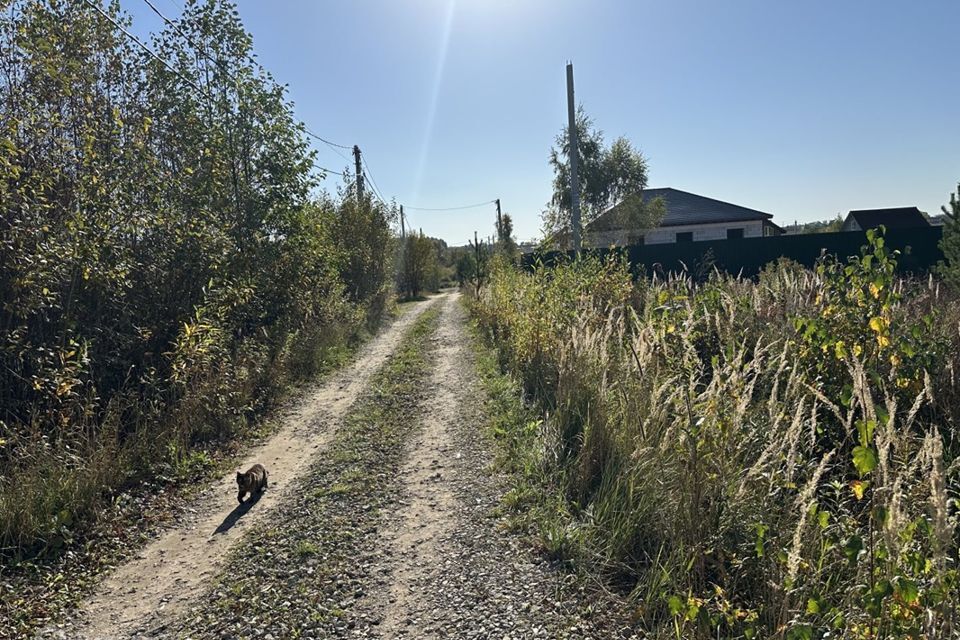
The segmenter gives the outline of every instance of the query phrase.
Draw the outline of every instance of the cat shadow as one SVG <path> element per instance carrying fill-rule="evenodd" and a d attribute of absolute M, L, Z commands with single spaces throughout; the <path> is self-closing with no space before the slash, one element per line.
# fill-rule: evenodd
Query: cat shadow
<path fill-rule="evenodd" d="M 223 534 L 227 532 L 259 501 L 263 494 L 262 492 L 254 492 L 251 496 L 242 503 L 240 503 L 229 513 L 215 530 L 214 535 L 219 534 Z"/>

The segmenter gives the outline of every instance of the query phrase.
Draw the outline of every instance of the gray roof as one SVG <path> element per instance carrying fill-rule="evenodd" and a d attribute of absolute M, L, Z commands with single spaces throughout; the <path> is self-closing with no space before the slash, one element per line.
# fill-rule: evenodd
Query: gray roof
<path fill-rule="evenodd" d="M 773 217 L 771 214 L 672 188 L 655 188 L 643 190 L 642 195 L 644 203 L 662 196 L 666 204 L 666 214 L 660 226 L 677 226 L 712 223 L 769 220 Z M 601 227 L 606 226 L 611 222 L 603 218 L 609 218 L 616 205 L 602 213 L 588 227 Z"/>
<path fill-rule="evenodd" d="M 863 210 L 851 210 L 848 215 L 848 221 L 851 216 L 862 230 L 877 228 L 882 225 L 888 229 L 922 227 L 931 226 L 917 207 L 899 207 L 897 208 L 890 208 Z"/>

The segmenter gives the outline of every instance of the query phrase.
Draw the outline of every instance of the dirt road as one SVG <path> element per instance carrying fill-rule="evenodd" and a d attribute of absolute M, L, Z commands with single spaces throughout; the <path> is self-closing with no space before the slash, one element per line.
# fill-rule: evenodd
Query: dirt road
<path fill-rule="evenodd" d="M 85 606 L 83 628 L 49 635 L 83 639 L 158 638 L 429 638 L 630 637 L 619 630 L 614 617 L 597 615 L 597 607 L 570 576 L 556 570 L 534 552 L 527 541 L 504 531 L 495 513 L 504 485 L 490 465 L 490 444 L 483 436 L 483 393 L 476 378 L 462 306 L 454 293 L 419 303 L 366 347 L 355 363 L 309 393 L 289 415 L 281 432 L 249 454 L 247 462 L 262 461 L 271 471 L 272 486 L 255 505 L 237 507 L 234 477 L 224 477 L 195 503 L 195 519 L 155 540 L 133 561 L 112 573 Z"/>

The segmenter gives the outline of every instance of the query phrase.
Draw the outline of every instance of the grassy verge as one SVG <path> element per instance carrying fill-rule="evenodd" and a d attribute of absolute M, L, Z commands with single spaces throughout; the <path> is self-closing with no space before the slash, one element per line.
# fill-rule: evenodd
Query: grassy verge
<path fill-rule="evenodd" d="M 11 558 L 0 564 L 0 639 L 27 637 L 59 616 L 61 612 L 76 604 L 104 571 L 117 564 L 149 540 L 158 529 L 174 524 L 186 505 L 212 480 L 228 472 L 251 445 L 268 437 L 283 425 L 273 417 L 273 410 L 308 385 L 348 364 L 371 335 L 361 328 L 307 341 L 296 349 L 280 371 L 275 369 L 270 385 L 254 411 L 234 416 L 230 426 L 215 437 L 190 441 L 173 432 L 165 442 L 133 443 L 128 451 L 113 452 L 114 459 L 88 460 L 81 468 L 67 469 L 45 477 L 21 478 L 20 494 L 13 485 L 3 486 L 0 507 L 26 501 L 39 492 L 49 493 L 53 501 L 66 502 L 65 491 L 83 491 L 87 496 L 83 510 L 76 509 L 76 517 L 60 517 L 57 545 L 32 558 Z M 157 453 L 139 473 L 126 468 L 147 455 L 148 451 Z M 394 305 L 389 316 L 400 316 L 408 308 Z M 83 477 L 90 469 L 99 469 L 92 477 Z M 35 510 L 44 506 L 34 496 Z"/>
<path fill-rule="evenodd" d="M 476 367 L 485 395 L 486 436 L 494 442 L 495 465 L 507 475 L 510 488 L 503 496 L 501 512 L 510 528 L 515 532 L 527 534 L 531 542 L 549 558 L 571 568 L 577 567 L 573 561 L 580 549 L 570 537 L 573 522 L 561 488 L 562 484 L 544 465 L 543 417 L 536 408 L 524 402 L 522 388 L 512 375 L 501 369 L 497 348 L 486 339 L 474 320 L 470 328 Z"/>
<path fill-rule="evenodd" d="M 420 422 L 421 387 L 428 376 L 432 356 L 429 342 L 437 327 L 439 310 L 435 308 L 425 311 L 403 339 L 403 344 L 371 382 L 370 389 L 354 406 L 327 451 L 300 480 L 291 500 L 279 506 L 266 524 L 248 533 L 232 553 L 208 598 L 186 616 L 188 626 L 179 633 L 193 638 L 221 637 L 224 632 L 241 639 L 271 634 L 275 637 L 324 637 L 348 629 L 358 630 L 370 623 L 352 607 L 378 577 L 369 572 L 379 550 L 376 545 L 381 510 L 395 501 L 398 488 L 396 479 L 404 453 L 404 444 Z"/>
<path fill-rule="evenodd" d="M 630 594 L 638 626 L 650 637 L 710 638 L 953 637 L 957 626 L 960 454 L 957 445 L 957 317 L 951 300 L 934 286 L 895 277 L 896 258 L 874 234 L 870 245 L 844 263 L 825 259 L 813 273 L 791 265 L 772 266 L 756 281 L 718 275 L 701 284 L 684 277 L 636 282 L 622 263 L 588 260 L 527 273 L 501 269 L 471 310 L 488 348 L 480 357 L 480 368 L 491 397 L 492 432 L 502 443 L 503 463 L 517 478 L 504 503 L 517 527 L 526 527 L 550 555 Z"/>

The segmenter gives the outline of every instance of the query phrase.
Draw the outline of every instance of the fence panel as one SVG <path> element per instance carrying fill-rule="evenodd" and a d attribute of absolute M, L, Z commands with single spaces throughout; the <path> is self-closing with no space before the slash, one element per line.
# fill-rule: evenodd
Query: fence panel
<path fill-rule="evenodd" d="M 695 274 L 708 274 L 713 267 L 729 273 L 752 277 L 758 274 L 766 264 L 784 257 L 811 268 L 823 254 L 832 254 L 842 258 L 858 255 L 861 247 L 867 244 L 866 232 L 836 232 L 665 244 L 642 245 L 611 249 L 594 249 L 584 252 L 590 255 L 605 256 L 612 251 L 625 254 L 636 272 L 649 274 L 688 271 Z M 939 245 L 942 236 L 942 226 L 922 228 L 889 230 L 885 236 L 886 246 L 900 251 L 898 271 L 905 274 L 924 275 L 944 257 Z M 573 252 L 554 251 L 524 255 L 522 265 L 529 269 L 539 260 L 549 267 L 561 259 L 573 258 Z"/>

